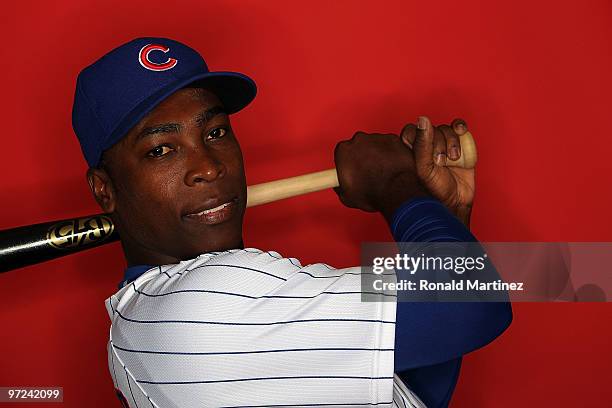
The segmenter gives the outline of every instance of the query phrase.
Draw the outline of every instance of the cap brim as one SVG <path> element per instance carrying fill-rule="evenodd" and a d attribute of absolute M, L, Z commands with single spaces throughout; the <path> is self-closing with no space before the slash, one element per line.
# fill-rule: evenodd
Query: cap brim
<path fill-rule="evenodd" d="M 249 104 L 254 99 L 257 90 L 254 81 L 242 74 L 233 72 L 212 72 L 184 86 L 201 87 L 210 89 L 221 101 L 224 106 L 226 113 L 230 114 L 238 112 Z"/>
<path fill-rule="evenodd" d="M 236 113 L 248 105 L 255 97 L 257 89 L 254 81 L 245 75 L 234 72 L 209 72 L 200 74 L 175 82 L 152 95 L 144 100 L 125 116 L 111 134 L 105 145 L 104 150 L 109 148 L 125 136 L 136 124 L 165 99 L 177 91 L 188 86 L 199 87 L 204 87 L 211 90 L 220 100 L 227 114 Z"/>

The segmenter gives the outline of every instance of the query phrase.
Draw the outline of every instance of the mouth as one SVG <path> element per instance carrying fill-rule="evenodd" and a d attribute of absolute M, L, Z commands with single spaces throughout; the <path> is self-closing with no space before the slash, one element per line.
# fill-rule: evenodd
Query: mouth
<path fill-rule="evenodd" d="M 226 202 L 221 202 L 218 200 L 212 200 L 200 208 L 186 212 L 182 217 L 185 221 L 211 225 L 220 224 L 230 219 L 236 212 L 237 208 L 238 198 L 236 197 Z"/>

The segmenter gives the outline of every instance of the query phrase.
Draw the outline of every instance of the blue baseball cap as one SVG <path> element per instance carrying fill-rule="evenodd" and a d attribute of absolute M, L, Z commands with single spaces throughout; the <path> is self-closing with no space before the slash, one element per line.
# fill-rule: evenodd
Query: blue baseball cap
<path fill-rule="evenodd" d="M 165 38 L 148 37 L 135 39 L 114 49 L 80 72 L 77 79 L 72 116 L 72 123 L 86 160 L 90 167 L 95 167 L 99 164 L 102 153 L 120 140 L 145 116 L 166 98 L 178 90 L 187 86 L 208 88 L 219 98 L 228 114 L 234 113 L 242 109 L 252 101 L 256 94 L 256 86 L 253 80 L 243 74 L 232 72 L 211 72 L 201 55 L 193 49 L 177 41 Z"/>

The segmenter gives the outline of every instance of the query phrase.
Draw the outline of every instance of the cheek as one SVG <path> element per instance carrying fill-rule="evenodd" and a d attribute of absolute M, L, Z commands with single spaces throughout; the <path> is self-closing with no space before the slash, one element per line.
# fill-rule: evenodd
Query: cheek
<path fill-rule="evenodd" d="M 233 148 L 229 150 L 225 156 L 225 160 L 224 161 L 229 169 L 231 169 L 231 172 L 238 177 L 245 178 L 244 173 L 245 173 L 243 160 L 242 153 L 237 143 Z"/>
<path fill-rule="evenodd" d="M 177 192 L 180 186 L 179 184 L 182 180 L 177 172 L 173 171 L 151 171 L 149 172 L 139 172 L 133 173 L 133 176 L 120 185 L 117 193 L 118 209 L 126 209 L 130 212 L 126 214 L 122 211 L 124 217 L 131 217 L 127 221 L 134 221 L 138 220 L 142 223 L 150 222 L 152 217 L 156 218 L 158 223 L 165 219 L 165 215 L 169 213 L 174 214 L 174 207 L 176 203 Z"/>

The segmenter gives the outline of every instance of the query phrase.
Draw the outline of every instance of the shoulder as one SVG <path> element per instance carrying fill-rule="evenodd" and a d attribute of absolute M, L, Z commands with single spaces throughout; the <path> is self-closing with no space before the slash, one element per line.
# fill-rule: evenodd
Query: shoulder
<path fill-rule="evenodd" d="M 107 308 L 111 317 L 117 309 L 135 305 L 137 298 L 140 305 L 145 297 L 148 301 L 165 302 L 174 301 L 181 298 L 169 294 L 184 293 L 205 293 L 209 295 L 223 293 L 250 296 L 260 296 L 278 288 L 279 284 L 290 282 L 296 287 L 295 283 L 308 279 L 330 279 L 343 277 L 347 272 L 349 276 L 358 275 L 358 268 L 337 269 L 324 263 L 304 265 L 296 258 L 283 256 L 275 251 L 266 251 L 255 248 L 247 248 L 205 253 L 195 258 L 172 264 L 157 266 L 149 269 L 132 282 L 119 290 L 107 300 Z M 200 296 L 200 298 L 210 300 L 210 296 Z"/>

